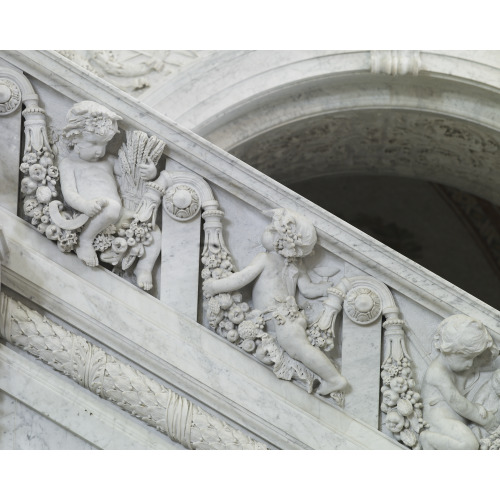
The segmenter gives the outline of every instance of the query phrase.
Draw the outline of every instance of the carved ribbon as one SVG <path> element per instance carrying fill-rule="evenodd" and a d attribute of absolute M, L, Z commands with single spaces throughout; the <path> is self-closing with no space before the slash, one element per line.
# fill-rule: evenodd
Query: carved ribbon
<path fill-rule="evenodd" d="M 254 440 L 237 429 L 218 419 L 179 395 L 128 365 L 123 363 L 83 338 L 68 331 L 42 315 L 0 292 L 0 309 L 2 321 L 0 335 L 9 342 L 23 349 L 99 396 L 116 404 L 120 407 L 189 449 L 230 449 L 234 450 L 253 449 L 267 449 L 263 444 Z"/>

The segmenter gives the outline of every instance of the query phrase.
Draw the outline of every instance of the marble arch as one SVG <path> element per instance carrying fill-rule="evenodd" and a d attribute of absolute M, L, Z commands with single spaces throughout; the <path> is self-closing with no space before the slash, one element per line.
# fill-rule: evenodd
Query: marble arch
<path fill-rule="evenodd" d="M 500 176 L 496 169 L 500 139 L 500 107 L 499 103 L 500 55 L 497 51 L 216 51 L 208 53 L 186 68 L 140 95 L 142 101 L 283 183 L 293 178 L 294 182 L 328 174 L 369 174 L 394 175 L 441 183 L 470 192 L 500 205 Z"/>

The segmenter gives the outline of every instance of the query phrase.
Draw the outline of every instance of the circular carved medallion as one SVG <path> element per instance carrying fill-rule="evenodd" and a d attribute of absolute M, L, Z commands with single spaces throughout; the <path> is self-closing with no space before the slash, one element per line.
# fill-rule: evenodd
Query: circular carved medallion
<path fill-rule="evenodd" d="M 21 97 L 21 93 L 20 89 L 16 83 L 11 80 L 3 78 L 0 78 L 0 115 L 5 115 L 11 113 L 17 109 L 20 105 L 22 100 Z"/>
<path fill-rule="evenodd" d="M 355 323 L 361 325 L 365 325 L 373 322 L 381 315 L 381 298 L 376 292 L 369 288 L 365 287 L 355 287 L 348 292 L 344 304 L 344 309 L 348 317 Z"/>
<path fill-rule="evenodd" d="M 163 205 L 166 212 L 174 219 L 180 221 L 186 221 L 195 217 L 200 210 L 200 199 L 196 190 L 189 186 L 185 185 L 174 185 L 168 189 L 163 199 Z"/>

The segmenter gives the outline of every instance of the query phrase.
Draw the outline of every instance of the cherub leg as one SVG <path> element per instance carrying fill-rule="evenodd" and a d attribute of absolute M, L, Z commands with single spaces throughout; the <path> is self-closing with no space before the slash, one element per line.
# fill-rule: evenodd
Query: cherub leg
<path fill-rule="evenodd" d="M 465 425 L 459 422 L 449 419 L 445 420 L 449 425 L 446 430 L 446 432 L 438 432 L 431 425 L 431 430 L 423 431 L 420 435 L 420 440 L 423 450 L 476 450 L 479 448 L 479 444 L 472 431 Z"/>
<path fill-rule="evenodd" d="M 153 240 L 151 244 L 144 247 L 145 251 L 144 255 L 139 260 L 134 271 L 137 281 L 137 285 L 145 290 L 149 290 L 153 287 L 152 271 L 161 249 L 161 231 L 157 226 L 151 233 Z"/>
<path fill-rule="evenodd" d="M 119 218 L 121 207 L 115 200 L 109 200 L 106 206 L 84 226 L 84 228 L 79 237 L 79 242 L 76 251 L 77 256 L 87 265 L 93 267 L 98 265 L 98 260 L 97 255 L 93 247 L 93 242 L 97 234 L 114 222 Z"/>
<path fill-rule="evenodd" d="M 276 327 L 276 333 L 277 339 L 281 347 L 293 358 L 301 362 L 307 367 L 322 378 L 322 381 L 316 392 L 321 395 L 327 395 L 333 392 L 338 392 L 344 390 L 348 384 L 347 380 L 338 372 L 334 365 L 326 355 L 319 349 L 311 345 L 307 339 L 305 330 L 300 324 L 288 322 Z"/>

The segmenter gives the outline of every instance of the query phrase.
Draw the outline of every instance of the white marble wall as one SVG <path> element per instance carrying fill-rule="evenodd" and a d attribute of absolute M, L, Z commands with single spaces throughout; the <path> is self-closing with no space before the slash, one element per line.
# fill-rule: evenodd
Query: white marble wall
<path fill-rule="evenodd" d="M 0 450 L 86 450 L 97 449 L 92 444 L 84 440 L 50 420 L 4 392 L 0 390 Z"/>

